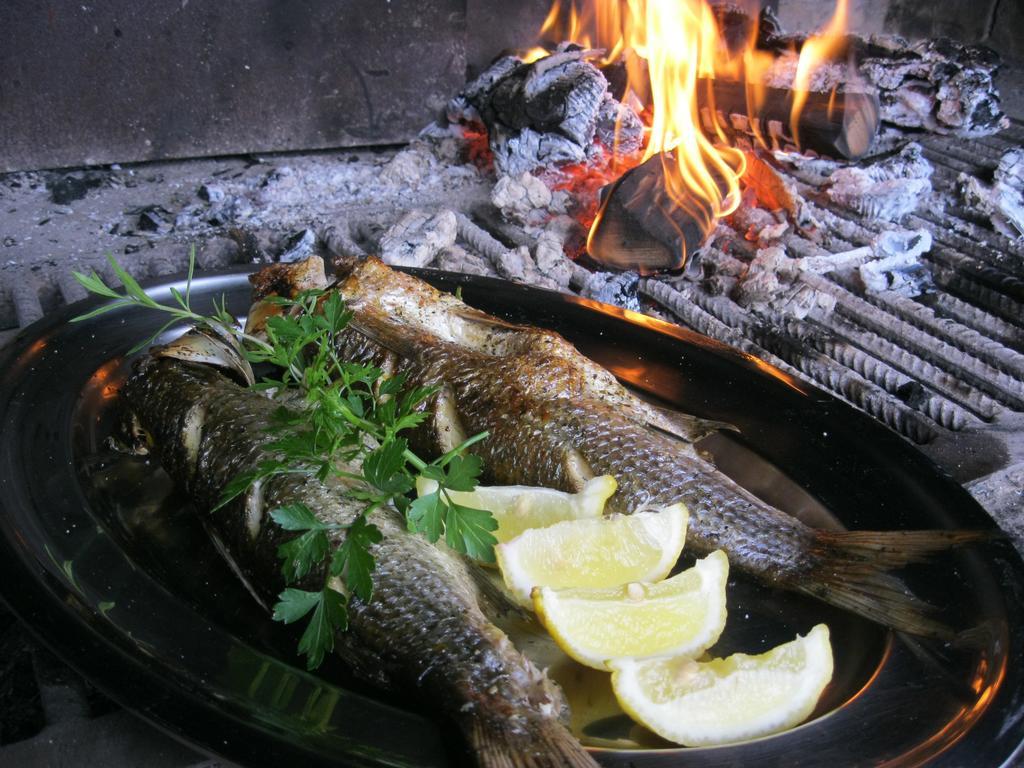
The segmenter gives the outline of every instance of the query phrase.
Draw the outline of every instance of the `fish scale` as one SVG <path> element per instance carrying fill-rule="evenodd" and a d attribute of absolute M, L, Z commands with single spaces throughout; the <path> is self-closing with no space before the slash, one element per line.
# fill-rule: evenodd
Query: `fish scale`
<path fill-rule="evenodd" d="M 408 531 L 400 514 L 389 506 L 368 514 L 384 536 L 371 550 L 376 562 L 373 598 L 368 604 L 353 596 L 349 609 L 349 629 L 336 635 L 336 651 L 358 677 L 400 691 L 412 691 L 460 725 L 479 766 L 595 768 L 596 764 L 559 720 L 566 710 L 560 691 L 484 616 L 473 576 L 460 556 Z M 145 358 L 120 392 L 158 448 L 162 465 L 193 501 L 206 527 L 252 591 L 269 606 L 285 586 L 277 558 L 278 546 L 294 535 L 267 520 L 270 509 L 303 502 L 325 522 L 347 525 L 360 513 L 363 503 L 343 496 L 344 486 L 297 474 L 276 475 L 263 481 L 262 500 L 254 526 L 246 509 L 249 498 L 239 498 L 218 510 L 214 509 L 229 481 L 269 458 L 267 426 L 280 403 L 234 383 L 214 369 L 171 359 Z M 309 576 L 301 586 L 318 590 L 325 577 L 322 570 Z M 332 534 L 336 545 L 345 534 Z"/>
<path fill-rule="evenodd" d="M 385 360 L 413 384 L 439 387 L 453 407 L 435 410 L 415 434 L 417 449 L 430 457 L 447 451 L 452 433 L 467 436 L 486 431 L 491 435 L 470 449 L 482 458 L 488 479 L 499 483 L 540 485 L 576 491 L 590 475 L 609 473 L 617 478 L 620 490 L 609 502 L 609 509 L 627 513 L 647 504 L 684 502 L 691 514 L 686 543 L 700 554 L 724 548 L 733 566 L 769 584 L 805 593 L 888 626 L 914 634 L 951 638 L 957 633 L 929 616 L 931 609 L 912 595 L 889 571 L 953 546 L 988 538 L 986 532 L 952 531 L 836 532 L 814 529 L 753 496 L 697 454 L 691 443 L 708 430 L 699 419 L 658 409 L 634 397 L 608 373 L 553 331 L 512 324 L 469 307 L 456 298 L 372 259 L 337 263 L 338 290 L 354 316 L 338 347 L 339 357 L 382 365 Z M 269 269 L 286 272 L 290 267 L 280 265 Z"/>

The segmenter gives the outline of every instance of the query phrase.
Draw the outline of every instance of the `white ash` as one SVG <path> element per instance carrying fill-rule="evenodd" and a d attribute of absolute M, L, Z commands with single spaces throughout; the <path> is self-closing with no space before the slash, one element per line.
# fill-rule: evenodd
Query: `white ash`
<path fill-rule="evenodd" d="M 860 289 L 866 291 L 890 291 L 906 297 L 915 297 L 932 288 L 931 272 L 920 258 L 932 247 L 932 237 L 927 230 L 892 229 L 881 232 L 870 244 L 836 253 L 823 253 L 793 257 L 781 243 L 760 247 L 747 263 L 714 248 L 709 250 L 704 259 L 703 286 L 712 295 L 729 295 L 739 306 L 756 311 L 771 311 L 802 319 L 812 312 L 828 316 L 837 303 L 833 295 L 816 289 L 804 282 L 804 276 L 834 273 L 859 282 Z"/>
<path fill-rule="evenodd" d="M 500 125 L 489 129 L 489 140 L 496 168 L 500 174 L 516 174 L 568 164 L 582 164 L 588 160 L 588 153 L 583 147 L 556 133 L 540 132 L 528 127 L 512 131 Z"/>
<path fill-rule="evenodd" d="M 930 271 L 920 257 L 932 248 L 932 234 L 926 229 L 912 230 L 888 230 L 879 234 L 872 243 L 876 258 L 858 267 L 858 274 L 865 290 L 869 292 L 890 291 L 909 298 L 918 296 L 930 289 L 933 285 Z"/>
<path fill-rule="evenodd" d="M 517 176 L 503 176 L 499 178 L 491 193 L 491 203 L 499 209 L 506 219 L 517 222 L 528 227 L 535 227 L 543 224 L 552 215 L 548 209 L 552 202 L 552 193 L 545 183 L 527 171 Z"/>
<path fill-rule="evenodd" d="M 911 45 L 901 38 L 890 36 L 875 36 L 869 41 L 882 55 L 864 57 L 859 63 L 859 72 L 879 90 L 882 119 L 905 128 L 923 128 L 935 132 L 969 136 L 989 135 L 1008 126 L 1008 122 L 1001 111 L 999 97 L 992 79 L 999 65 L 998 56 L 982 46 L 966 46 L 947 40 L 924 40 Z"/>
<path fill-rule="evenodd" d="M 457 139 L 449 137 L 420 139 L 399 152 L 371 152 L 283 157 L 274 162 L 256 164 L 223 176 L 216 181 L 216 193 L 197 195 L 176 214 L 173 235 L 193 237 L 233 226 L 249 230 L 293 231 L 308 226 L 320 231 L 350 210 L 363 208 L 402 211 L 427 201 L 448 200 L 452 204 L 465 200 L 477 200 L 491 184 L 474 165 L 449 161 Z"/>
<path fill-rule="evenodd" d="M 497 271 L 491 266 L 487 260 L 476 254 L 469 251 L 458 245 L 453 245 L 442 250 L 430 266 L 439 269 L 453 272 L 494 277 L 498 275 Z"/>
<path fill-rule="evenodd" d="M 572 275 L 572 270 L 569 260 L 564 251 L 564 240 L 554 228 L 544 230 L 539 236 L 534 251 L 534 257 L 538 270 L 554 282 L 558 289 L 564 291 L 568 290 Z"/>
<path fill-rule="evenodd" d="M 591 272 L 577 266 L 573 273 L 573 281 L 572 286 L 580 296 L 634 311 L 642 311 L 638 291 L 640 276 L 635 272 L 610 273 L 601 271 Z"/>
<path fill-rule="evenodd" d="M 844 165 L 838 161 L 822 157 L 806 156 L 797 152 L 777 150 L 772 152 L 773 158 L 778 162 L 785 165 L 788 173 L 795 178 L 818 188 L 828 182 L 832 174 Z"/>
<path fill-rule="evenodd" d="M 281 262 L 290 263 L 304 260 L 313 254 L 317 240 L 316 234 L 312 229 L 306 228 L 290 238 L 286 241 L 284 249 L 277 260 Z"/>
<path fill-rule="evenodd" d="M 456 242 L 457 224 L 455 213 L 449 210 L 432 213 L 420 210 L 414 210 L 406 213 L 385 233 L 380 242 L 380 254 L 383 261 L 389 265 L 412 267 L 423 267 L 429 264 L 443 249 L 451 247 Z"/>
<path fill-rule="evenodd" d="M 644 125 L 634 109 L 620 102 L 606 93 L 599 110 L 595 127 L 595 138 L 616 156 L 629 156 L 640 150 L 644 136 Z"/>
<path fill-rule="evenodd" d="M 830 63 L 826 62 L 812 69 L 807 88 L 810 92 L 827 93 L 834 89 L 841 88 L 852 92 L 870 90 L 863 81 L 856 77 L 856 73 L 851 73 L 846 63 Z M 766 87 L 791 90 L 795 81 L 799 59 L 798 54 L 792 51 L 784 51 L 774 59 L 764 74 L 763 80 Z"/>
<path fill-rule="evenodd" d="M 1004 153 L 1000 160 L 994 173 L 995 181 L 1012 187 L 1020 192 L 1024 192 L 1024 148 L 1017 147 Z"/>
<path fill-rule="evenodd" d="M 383 166 L 379 175 L 379 182 L 393 190 L 402 189 L 416 192 L 421 186 L 432 188 L 443 182 L 446 176 L 475 178 L 478 173 L 472 165 L 456 163 L 451 149 L 456 146 L 453 138 L 437 139 L 433 140 L 421 137 L 402 150 Z"/>
<path fill-rule="evenodd" d="M 340 216 L 332 223 L 322 229 L 322 238 L 328 250 L 332 255 L 353 258 L 365 258 L 369 253 L 353 238 L 352 225 L 348 216 Z"/>
<path fill-rule="evenodd" d="M 585 162 L 592 149 L 597 117 L 608 88 L 607 81 L 597 68 L 586 61 L 589 51 L 559 51 L 529 65 L 514 57 L 502 57 L 449 103 L 448 116 L 455 121 L 480 121 L 487 128 L 489 143 L 499 174 L 515 175 L 556 164 Z"/>
<path fill-rule="evenodd" d="M 564 43 L 555 53 L 528 64 L 515 57 L 502 57 L 448 104 L 447 117 L 452 123 L 480 123 L 487 128 L 489 145 L 498 174 L 516 176 L 539 169 L 548 170 L 564 164 L 596 163 L 604 159 L 606 149 L 616 147 L 616 125 L 618 129 L 618 148 L 623 152 L 636 151 L 642 139 L 643 127 L 635 112 L 610 96 L 606 77 L 589 61 L 596 53 Z"/>
<path fill-rule="evenodd" d="M 464 244 L 478 253 L 489 262 L 500 277 L 510 280 L 552 289 L 557 289 L 556 283 L 539 270 L 526 245 L 512 249 L 508 248 L 498 241 L 488 232 L 476 224 L 465 214 L 456 214 L 458 239 Z"/>
<path fill-rule="evenodd" d="M 779 245 L 759 250 L 736 285 L 731 296 L 740 306 L 757 310 L 775 312 L 802 320 L 814 310 L 829 313 L 835 308 L 835 298 L 826 293 L 816 290 L 800 282 L 801 273 L 809 270 L 803 259 L 794 259 L 789 257 L 784 247 Z"/>
<path fill-rule="evenodd" d="M 732 293 L 732 297 L 740 306 L 747 307 L 757 304 L 766 304 L 779 296 L 782 280 L 792 281 L 792 271 L 788 266 L 789 258 L 782 246 L 773 246 L 758 251 L 749 264 L 745 273 Z M 786 274 L 785 278 L 780 276 L 780 270 Z"/>
<path fill-rule="evenodd" d="M 553 290 L 557 290 L 559 286 L 555 281 L 540 270 L 527 246 L 521 246 L 509 251 L 506 257 L 500 263 L 494 264 L 500 274 L 510 280 Z"/>
<path fill-rule="evenodd" d="M 1012 240 L 1024 240 L 1024 149 L 1018 147 L 1004 153 L 993 175 L 993 183 L 989 185 L 972 175 L 961 173 L 958 178 L 958 186 L 961 197 L 966 205 L 975 209 L 990 220 L 995 230 Z"/>
<path fill-rule="evenodd" d="M 782 244 L 759 249 L 749 263 L 744 263 L 715 248 L 705 249 L 703 261 L 703 286 L 710 295 L 728 295 L 737 305 L 753 311 L 772 312 L 800 319 L 815 311 L 829 313 L 835 308 L 835 299 L 826 292 L 819 291 L 801 282 L 801 275 L 806 268 L 804 260 L 791 258 Z"/>
<path fill-rule="evenodd" d="M 742 234 L 746 240 L 757 243 L 761 247 L 765 247 L 782 238 L 790 228 L 790 224 L 785 220 L 783 212 L 772 212 L 758 206 L 751 201 L 749 204 L 741 204 L 731 217 L 731 224 L 734 229 Z"/>
<path fill-rule="evenodd" d="M 794 265 L 799 271 L 815 274 L 824 274 L 857 268 L 876 257 L 874 250 L 869 245 L 826 255 L 802 256 L 794 259 Z"/>
<path fill-rule="evenodd" d="M 851 92 L 869 90 L 878 93 L 882 121 L 901 127 L 973 137 L 989 135 L 1007 127 L 1009 123 L 1001 110 L 999 96 L 992 79 L 1000 66 L 998 56 L 983 46 L 967 46 L 944 39 L 924 40 L 912 44 L 899 36 L 877 35 L 866 40 L 855 36 L 847 36 L 856 67 L 833 63 L 818 67 L 811 76 L 809 90 L 817 92 L 829 92 L 834 88 Z M 799 56 L 791 50 L 781 50 L 766 74 L 766 85 L 779 88 L 792 88 Z M 801 38 L 793 37 L 789 41 L 798 42 Z"/>
<path fill-rule="evenodd" d="M 897 155 L 864 168 L 854 166 L 837 169 L 829 176 L 831 185 L 827 191 L 829 198 L 835 203 L 873 221 L 894 221 L 914 211 L 932 191 L 931 181 L 932 167 L 923 156 L 919 144 L 911 142 Z"/>

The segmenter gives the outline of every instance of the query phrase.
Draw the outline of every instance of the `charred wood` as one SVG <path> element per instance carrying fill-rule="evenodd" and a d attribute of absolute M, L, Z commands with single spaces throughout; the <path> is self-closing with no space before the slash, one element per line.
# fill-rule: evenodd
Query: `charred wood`
<path fill-rule="evenodd" d="M 864 82 L 878 90 L 881 120 L 905 128 L 923 128 L 930 131 L 965 136 L 981 136 L 994 133 L 1008 126 L 993 79 L 1001 66 L 998 55 L 986 46 L 961 44 L 944 38 L 911 42 L 895 35 L 877 35 L 866 38 L 848 35 L 844 51 L 837 53 L 837 62 L 851 60 L 857 65 L 852 73 L 845 65 L 833 67 L 826 91 L 839 84 Z M 790 86 L 795 72 L 797 55 L 807 36 L 784 34 L 771 11 L 763 11 L 759 18 L 755 43 L 758 48 L 776 53 L 779 57 L 771 85 Z M 753 19 L 741 9 L 727 5 L 727 9 L 718 13 L 718 20 L 726 40 L 738 44 L 750 39 Z"/>
<path fill-rule="evenodd" d="M 732 133 L 750 137 L 755 145 L 762 143 L 773 149 L 799 148 L 835 158 L 858 159 L 870 149 L 878 130 L 880 117 L 880 107 L 877 95 L 863 92 L 810 93 L 798 119 L 795 137 L 790 119 L 794 94 L 791 89 L 763 88 L 757 99 L 762 103 L 753 110 L 749 109 L 748 90 L 751 86 L 742 82 L 706 78 L 699 81 L 697 91 L 702 125 L 709 134 L 715 133 L 714 113 L 717 117 L 717 123 Z"/>
<path fill-rule="evenodd" d="M 692 194 L 683 200 L 676 200 L 666 185 L 666 175 L 675 172 L 675 160 L 671 154 L 661 154 L 653 157 L 629 171 L 603 190 L 601 206 L 588 243 L 588 254 L 602 264 L 619 269 L 632 269 L 643 275 L 679 269 L 685 265 L 687 258 L 703 245 L 714 225 L 713 212 L 708 203 Z"/>
<path fill-rule="evenodd" d="M 603 74 L 589 61 L 590 52 L 571 47 L 527 64 L 513 55 L 501 58 L 469 85 L 448 105 L 448 119 L 454 122 L 479 122 L 487 128 L 489 145 L 499 173 L 516 176 L 543 166 L 549 168 L 564 163 L 585 163 L 594 149 L 594 139 L 602 109 L 608 97 L 608 84 Z"/>

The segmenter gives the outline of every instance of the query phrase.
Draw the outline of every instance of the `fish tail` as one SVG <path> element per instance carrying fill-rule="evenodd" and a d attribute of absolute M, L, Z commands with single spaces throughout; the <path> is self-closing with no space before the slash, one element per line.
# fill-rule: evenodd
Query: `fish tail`
<path fill-rule="evenodd" d="M 987 531 L 934 531 L 843 532 L 815 531 L 815 564 L 807 579 L 796 585 L 798 590 L 897 630 L 920 636 L 954 640 L 960 635 L 953 629 L 933 617 L 936 611 L 935 607 L 914 596 L 900 579 L 888 572 L 905 565 L 926 560 L 933 554 L 968 543 L 990 540 L 994 535 Z"/>
<path fill-rule="evenodd" d="M 467 730 L 468 739 L 478 765 L 482 768 L 598 768 L 598 764 L 572 734 L 557 721 L 547 718 L 531 717 L 524 723 L 522 717 L 513 716 L 506 718 L 470 719 Z"/>

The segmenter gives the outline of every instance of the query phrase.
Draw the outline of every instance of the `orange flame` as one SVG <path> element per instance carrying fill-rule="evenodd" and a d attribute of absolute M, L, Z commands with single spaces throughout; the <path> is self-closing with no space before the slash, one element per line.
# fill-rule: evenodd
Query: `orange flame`
<path fill-rule="evenodd" d="M 819 35 L 812 35 L 805 42 L 801 49 L 793 85 L 794 96 L 790 119 L 791 130 L 795 143 L 799 148 L 799 118 L 807 99 L 810 90 L 811 78 L 816 69 L 836 56 L 844 45 L 848 13 L 847 0 L 838 0 L 835 11 L 829 23 Z M 835 93 L 833 89 L 829 104 L 830 112 L 834 103 Z"/>
<path fill-rule="evenodd" d="M 715 107 L 714 79 L 744 83 L 749 131 L 762 146 L 769 146 L 759 114 L 765 100 L 764 75 L 776 59 L 771 52 L 757 49 L 757 12 L 752 8 L 750 27 L 745 40 L 727 42 L 719 30 L 713 9 L 706 0 L 581 0 L 555 0 L 539 33 L 547 44 L 568 40 L 587 48 L 601 50 L 600 66 L 622 60 L 627 70 L 629 90 L 650 107 L 646 145 L 641 162 L 660 154 L 663 163 L 666 194 L 709 232 L 717 219 L 736 211 L 741 199 L 739 182 L 745 170 L 744 153 L 728 145 L 732 131 Z M 842 45 L 847 16 L 847 0 L 839 0 L 835 14 L 821 35 L 808 37 L 801 50 L 793 86 L 790 133 L 799 147 L 798 119 L 806 103 L 812 76 L 817 68 L 836 55 Z M 541 57 L 548 51 L 537 47 L 528 53 L 528 61 Z M 603 212 L 599 210 L 591 231 L 592 236 Z"/>
<path fill-rule="evenodd" d="M 647 64 L 653 110 L 653 117 L 644 161 L 660 153 L 674 153 L 676 173 L 666 174 L 666 190 L 674 202 L 688 210 L 698 210 L 703 207 L 693 205 L 693 197 L 706 203 L 710 218 L 704 222 L 709 230 L 715 219 L 735 211 L 740 199 L 739 181 L 744 165 L 743 153 L 727 147 L 715 147 L 701 130 L 698 118 L 697 93 L 698 76 L 714 77 L 715 56 L 722 40 L 710 7 L 701 0 L 630 0 L 630 9 L 635 18 L 644 22 L 634 26 L 629 45 Z"/>

